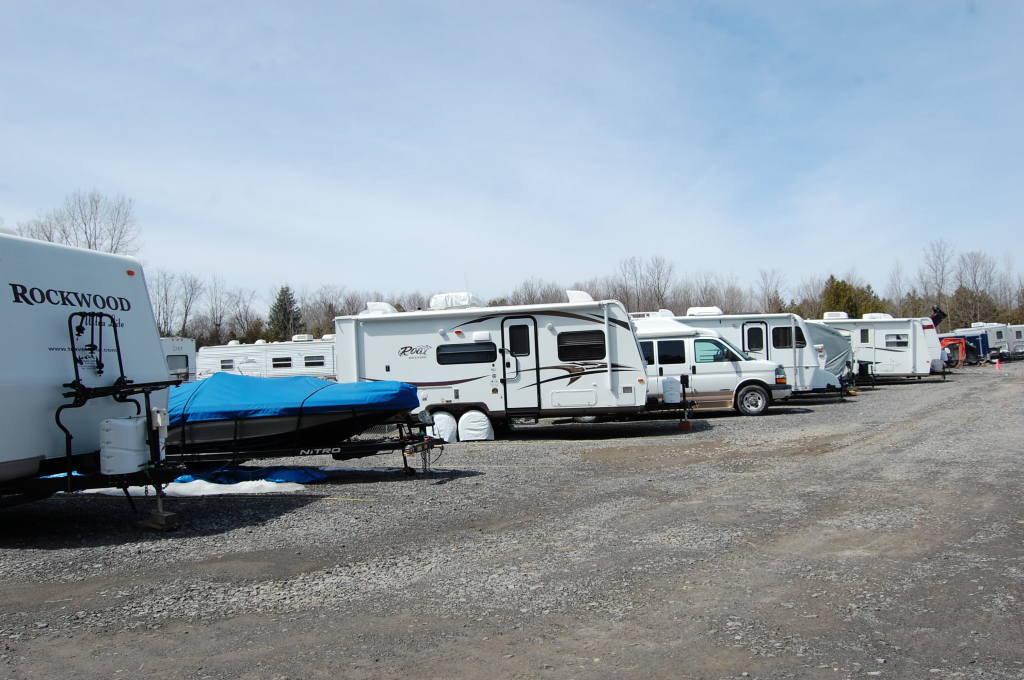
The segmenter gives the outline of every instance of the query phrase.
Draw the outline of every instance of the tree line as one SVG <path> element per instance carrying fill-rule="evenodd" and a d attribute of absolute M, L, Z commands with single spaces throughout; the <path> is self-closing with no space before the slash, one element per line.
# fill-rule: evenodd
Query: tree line
<path fill-rule="evenodd" d="M 693 306 L 717 306 L 727 313 L 756 312 L 795 312 L 806 318 L 821 318 L 825 311 L 844 311 L 854 318 L 870 312 L 886 312 L 898 317 L 930 316 L 937 306 L 948 315 L 939 330 L 946 331 L 978 321 L 1024 323 L 1024 278 L 983 251 L 956 252 L 950 243 L 941 239 L 926 244 L 916 269 L 910 272 L 898 261 L 889 273 L 886 290 L 879 294 L 852 270 L 841 275 L 813 276 L 790 283 L 779 270 L 759 270 L 754 281 L 742 282 L 727 274 L 709 272 L 678 274 L 675 265 L 664 256 L 626 257 L 609 273 L 569 284 L 537 278 L 525 279 L 508 292 L 486 302 L 492 306 L 566 301 L 565 289 L 585 290 L 596 299 L 618 299 L 632 312 L 668 309 L 680 315 Z M 369 301 L 388 301 L 401 311 L 426 308 L 430 294 L 418 291 L 396 294 L 332 285 L 297 292 L 288 285 L 280 286 L 268 310 L 263 307 L 255 290 L 230 286 L 220 277 L 158 270 L 148 278 L 150 297 L 161 334 L 194 337 L 200 346 L 230 341 L 286 340 L 301 332 L 319 337 L 334 332 L 334 317 L 360 313 Z M 72 193 L 60 208 L 17 226 L 20 235 L 109 252 L 134 254 L 140 242 L 133 202 L 122 196 L 108 197 L 97 191 Z"/>

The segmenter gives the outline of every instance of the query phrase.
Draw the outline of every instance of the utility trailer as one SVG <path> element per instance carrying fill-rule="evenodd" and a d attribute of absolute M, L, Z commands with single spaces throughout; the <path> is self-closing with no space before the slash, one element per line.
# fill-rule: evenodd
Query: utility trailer
<path fill-rule="evenodd" d="M 0 264 L 5 290 L 0 307 L 5 332 L 0 342 L 5 357 L 17 357 L 0 367 L 0 431 L 4 435 L 0 450 L 0 505 L 8 505 L 56 493 L 88 488 L 162 484 L 180 472 L 164 462 L 161 433 L 166 426 L 167 387 L 178 382 L 169 376 L 140 263 L 133 258 L 64 246 L 0 233 Z"/>
<path fill-rule="evenodd" d="M 819 322 L 831 327 L 850 332 L 856 359 L 859 363 L 861 376 L 871 378 L 921 378 L 936 374 L 944 375 L 945 369 L 938 337 L 932 319 L 927 317 L 896 318 L 886 313 L 870 313 L 863 315 L 861 319 L 850 318 L 846 312 L 826 312 Z"/>
<path fill-rule="evenodd" d="M 459 421 L 459 430 L 480 429 L 511 426 L 514 419 L 571 416 L 626 416 L 647 411 L 647 377 L 643 360 L 629 315 L 619 301 L 610 300 L 595 301 L 582 291 L 568 291 L 568 302 L 543 304 L 485 307 L 470 293 L 435 294 L 427 310 L 399 313 L 388 303 L 371 303 L 363 314 L 335 318 L 337 372 L 338 382 L 397 380 L 417 386 L 421 408 L 437 419 Z M 666 405 L 666 409 L 685 409 L 680 389 L 679 403 Z"/>
<path fill-rule="evenodd" d="M 220 372 L 257 377 L 280 377 L 309 376 L 335 380 L 335 345 L 333 335 L 326 335 L 319 339 L 309 334 L 299 334 L 292 337 L 291 341 L 273 342 L 258 339 L 253 343 L 241 343 L 235 339 L 224 345 L 203 346 L 198 350 L 197 363 L 197 377 L 201 379 Z"/>

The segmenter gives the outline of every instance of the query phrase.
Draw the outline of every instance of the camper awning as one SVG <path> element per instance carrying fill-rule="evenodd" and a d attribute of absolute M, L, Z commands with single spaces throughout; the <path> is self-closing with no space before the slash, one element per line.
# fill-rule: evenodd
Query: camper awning
<path fill-rule="evenodd" d="M 223 373 L 217 373 L 208 378 L 171 388 L 168 409 L 172 426 L 187 422 L 323 413 L 348 409 L 364 411 L 415 409 L 419 404 L 416 388 L 406 383 L 387 381 L 342 384 L 311 377 L 264 378 Z"/>

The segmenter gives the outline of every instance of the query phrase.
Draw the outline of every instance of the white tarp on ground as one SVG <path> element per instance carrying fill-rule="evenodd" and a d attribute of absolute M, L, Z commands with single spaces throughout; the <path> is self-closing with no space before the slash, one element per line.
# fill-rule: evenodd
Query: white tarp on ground
<path fill-rule="evenodd" d="M 458 441 L 458 425 L 456 419 L 451 413 L 444 411 L 436 411 L 431 414 L 433 419 L 434 424 L 430 429 L 430 435 L 449 443 L 453 443 Z"/>
<path fill-rule="evenodd" d="M 460 441 L 487 441 L 494 440 L 494 431 L 491 423 L 486 414 L 478 410 L 470 410 L 463 414 L 458 421 L 458 435 Z"/>

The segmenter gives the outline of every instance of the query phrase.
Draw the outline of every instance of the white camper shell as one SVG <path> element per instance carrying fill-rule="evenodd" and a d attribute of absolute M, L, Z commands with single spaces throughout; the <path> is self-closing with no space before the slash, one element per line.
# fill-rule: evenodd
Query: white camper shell
<path fill-rule="evenodd" d="M 195 340 L 191 338 L 175 337 L 161 337 L 161 343 L 169 372 L 172 377 L 183 382 L 190 382 L 196 379 L 196 366 L 197 354 Z"/>
<path fill-rule="evenodd" d="M 335 380 L 335 344 L 333 335 L 326 335 L 317 340 L 311 335 L 293 335 L 292 341 L 276 342 L 257 341 L 253 343 L 242 343 L 232 341 L 225 345 L 204 346 L 199 349 L 197 360 L 197 377 L 201 379 L 218 372 L 224 372 L 257 377 L 276 377 L 309 376 Z"/>
<path fill-rule="evenodd" d="M 471 296 L 447 294 L 434 297 L 428 310 L 409 312 L 376 311 L 336 318 L 336 347 L 338 382 L 398 380 L 418 386 L 421 408 L 441 417 L 436 423 L 473 412 L 478 421 L 480 412 L 499 425 L 509 424 L 511 418 L 627 414 L 644 410 L 647 402 L 646 371 L 629 316 L 621 303 L 613 300 L 594 301 L 585 293 L 570 291 L 571 302 L 479 308 Z"/>
<path fill-rule="evenodd" d="M 57 490 L 114 485 L 111 480 L 147 475 L 162 458 L 158 427 L 166 424 L 167 386 L 171 383 L 140 263 L 133 258 L 64 246 L 0 233 L 0 264 L 4 285 L 0 314 L 5 332 L 0 339 L 0 351 L 9 358 L 0 369 L 0 428 L 0 499 L 47 495 Z M 50 474 L 63 474 L 61 479 L 42 479 Z"/>
<path fill-rule="evenodd" d="M 659 399 L 663 393 L 662 383 L 666 379 L 684 380 L 688 384 L 687 397 L 695 410 L 734 409 L 744 415 L 763 415 L 771 405 L 792 395 L 783 366 L 774 362 L 752 359 L 713 331 L 689 326 L 673 318 L 654 316 L 634 319 L 637 337 L 647 365 L 648 399 Z"/>
<path fill-rule="evenodd" d="M 886 313 L 868 313 L 857 319 L 852 319 L 844 312 L 826 312 L 820 322 L 833 328 L 850 331 L 855 353 L 862 374 L 867 374 L 882 378 L 899 378 L 922 377 L 945 372 L 939 339 L 933 321 L 927 317 L 896 318 Z"/>
<path fill-rule="evenodd" d="M 990 353 L 996 353 L 1002 358 L 1009 358 L 1013 352 L 1012 345 L 1013 331 L 1008 324 L 985 322 L 973 322 L 969 328 L 962 328 L 954 329 L 953 333 L 958 335 L 966 332 L 977 331 L 984 332 L 987 336 Z"/>
<path fill-rule="evenodd" d="M 719 307 L 690 307 L 685 316 L 675 316 L 668 310 L 634 315 L 635 319 L 661 317 L 672 318 L 689 326 L 713 331 L 754 359 L 766 360 L 783 366 L 786 373 L 787 382 L 794 394 L 816 392 L 830 392 L 843 389 L 839 378 L 824 368 L 825 360 L 810 342 L 810 334 L 802 317 L 790 313 L 768 314 L 755 313 L 747 314 L 723 314 Z"/>

